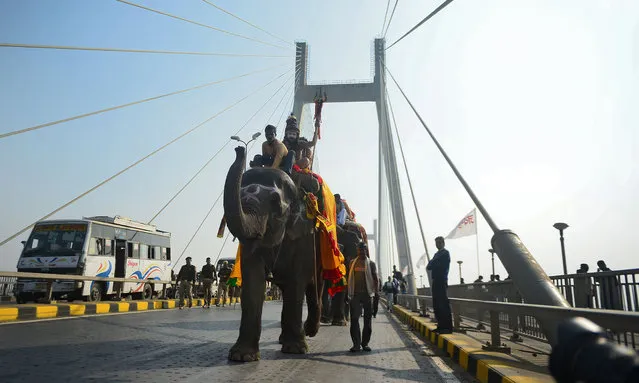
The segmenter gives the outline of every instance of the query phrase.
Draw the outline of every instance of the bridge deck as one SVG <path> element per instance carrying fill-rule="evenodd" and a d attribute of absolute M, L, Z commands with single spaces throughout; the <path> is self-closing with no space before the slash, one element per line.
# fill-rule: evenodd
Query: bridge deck
<path fill-rule="evenodd" d="M 281 302 L 266 302 L 264 309 L 261 348 L 262 361 L 245 364 L 228 362 L 227 351 L 237 338 L 239 323 L 239 306 L 222 308 L 174 310 L 95 316 L 27 323 L 0 324 L 0 382 L 59 382 L 82 381 L 139 382 L 262 381 L 303 382 L 350 381 L 385 382 L 415 381 L 424 382 L 467 382 L 475 381 L 437 352 L 425 348 L 394 318 L 382 311 L 373 321 L 372 353 L 348 353 L 351 343 L 347 327 L 323 326 L 316 338 L 307 338 L 311 352 L 306 355 L 294 355 L 282 354 L 277 340 L 280 332 Z"/>

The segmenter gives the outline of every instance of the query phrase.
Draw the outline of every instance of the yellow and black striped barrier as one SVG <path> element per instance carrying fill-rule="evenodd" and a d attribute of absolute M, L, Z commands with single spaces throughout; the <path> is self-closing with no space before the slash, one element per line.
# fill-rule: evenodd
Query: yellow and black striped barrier
<path fill-rule="evenodd" d="M 434 331 L 437 326 L 426 318 L 420 317 L 418 313 L 414 313 L 396 304 L 393 309 L 396 316 L 403 322 L 416 331 L 424 338 L 442 350 L 466 371 L 483 383 L 546 383 L 555 382 L 549 374 L 542 371 L 540 367 L 522 362 L 511 356 L 503 353 L 484 351 L 480 342 L 464 334 L 455 333 L 451 334 L 438 334 Z"/>
<path fill-rule="evenodd" d="M 90 302 L 68 303 L 32 304 L 8 305 L 0 305 L 0 322 L 8 322 L 24 320 L 46 319 L 62 317 L 74 317 L 88 315 L 147 311 L 151 310 L 174 309 L 179 308 L 178 299 L 170 299 L 168 300 L 136 301 L 108 302 Z M 205 299 L 198 298 L 193 300 L 193 306 L 203 306 Z M 231 304 L 240 303 L 240 298 L 226 298 L 226 304 Z M 270 301 L 272 297 L 266 297 L 265 300 Z M 184 299 L 184 307 L 188 304 Z M 217 301 L 213 298 L 212 303 Z"/>

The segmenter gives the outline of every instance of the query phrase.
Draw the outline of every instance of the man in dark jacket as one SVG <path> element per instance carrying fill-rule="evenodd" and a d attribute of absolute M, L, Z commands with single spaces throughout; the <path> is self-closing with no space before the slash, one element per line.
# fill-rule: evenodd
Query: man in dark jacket
<path fill-rule="evenodd" d="M 228 290 L 227 282 L 228 282 L 230 275 L 232 271 L 231 267 L 228 265 L 228 261 L 223 261 L 223 262 L 218 272 L 219 279 L 218 284 L 217 301 L 216 306 L 220 307 L 220 303 L 225 306 Z"/>
<path fill-rule="evenodd" d="M 217 279 L 216 273 L 215 266 L 211 264 L 211 258 L 207 256 L 206 260 L 206 264 L 202 268 L 201 272 L 200 277 L 203 283 L 204 291 L 204 303 L 203 308 L 210 308 L 212 292 L 212 285 L 215 279 Z"/>
<path fill-rule="evenodd" d="M 435 331 L 441 334 L 451 334 L 453 328 L 451 311 L 447 294 L 447 284 L 450 262 L 450 254 L 445 248 L 445 242 L 442 236 L 435 238 L 436 246 L 438 250 L 431 261 L 427 264 L 427 270 L 431 270 L 432 282 L 432 289 L 433 305 L 436 319 L 438 324 Z"/>
<path fill-rule="evenodd" d="M 195 284 L 196 278 L 196 270 L 195 266 L 191 264 L 191 257 L 186 257 L 186 264 L 182 266 L 177 276 L 177 280 L 176 281 L 179 287 L 179 309 L 183 309 L 182 308 L 184 304 L 184 299 L 188 297 L 188 307 L 191 308 L 192 306 L 192 288 Z"/>

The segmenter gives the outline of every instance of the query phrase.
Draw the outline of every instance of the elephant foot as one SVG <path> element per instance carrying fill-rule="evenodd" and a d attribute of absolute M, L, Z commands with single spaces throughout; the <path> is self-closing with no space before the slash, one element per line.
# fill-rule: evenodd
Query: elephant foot
<path fill-rule="evenodd" d="M 320 323 L 327 324 L 331 323 L 331 319 L 328 317 L 324 317 L 323 315 L 320 319 Z"/>
<path fill-rule="evenodd" d="M 314 322 L 307 320 L 304 324 L 304 331 L 306 336 L 313 337 L 318 333 L 319 329 L 319 324 L 318 322 Z"/>
<path fill-rule="evenodd" d="M 300 341 L 288 342 L 282 344 L 282 349 L 280 350 L 284 353 L 295 354 L 306 354 L 308 351 L 308 346 L 304 339 Z"/>
<path fill-rule="evenodd" d="M 333 319 L 333 320 L 331 324 L 333 326 L 346 326 L 348 325 L 348 321 L 345 321 L 347 320 L 343 318 L 341 319 Z"/>
<path fill-rule="evenodd" d="M 284 340 L 284 334 L 282 334 L 284 333 L 280 334 L 278 342 L 280 343 L 278 344 L 284 344 L 283 338 Z"/>
<path fill-rule="evenodd" d="M 257 349 L 236 344 L 229 350 L 228 359 L 232 361 L 245 362 L 249 362 L 256 361 L 260 360 L 260 351 Z"/>

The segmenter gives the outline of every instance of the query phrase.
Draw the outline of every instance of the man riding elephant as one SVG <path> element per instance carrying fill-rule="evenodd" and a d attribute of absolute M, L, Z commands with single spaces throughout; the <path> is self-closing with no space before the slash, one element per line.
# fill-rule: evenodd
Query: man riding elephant
<path fill-rule="evenodd" d="M 295 164 L 301 169 L 310 169 L 313 158 L 313 147 L 316 145 L 318 137 L 317 129 L 315 130 L 312 141 L 308 141 L 305 137 L 299 137 L 300 133 L 296 117 L 292 113 L 286 121 L 285 136 L 282 142 L 287 148 L 290 151 L 295 151 Z"/>
<path fill-rule="evenodd" d="M 265 133 L 266 141 L 262 142 L 262 155 L 256 155 L 249 165 L 251 168 L 260 167 L 268 167 L 277 169 L 281 169 L 285 172 L 290 175 L 292 169 L 295 152 L 291 151 L 290 152 L 284 144 L 276 138 L 277 134 L 276 126 L 268 125 L 265 128 Z"/>

